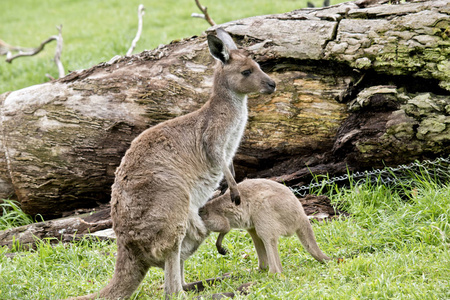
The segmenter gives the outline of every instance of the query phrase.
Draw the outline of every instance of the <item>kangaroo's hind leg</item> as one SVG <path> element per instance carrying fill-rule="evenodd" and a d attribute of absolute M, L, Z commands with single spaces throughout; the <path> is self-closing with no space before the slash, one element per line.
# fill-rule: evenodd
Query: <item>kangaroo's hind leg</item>
<path fill-rule="evenodd" d="M 180 249 L 180 245 L 176 249 L 168 254 L 165 261 L 164 272 L 165 282 L 165 286 L 166 299 L 168 295 L 169 296 L 175 295 L 183 291 L 182 284 L 183 279 L 181 275 Z"/>

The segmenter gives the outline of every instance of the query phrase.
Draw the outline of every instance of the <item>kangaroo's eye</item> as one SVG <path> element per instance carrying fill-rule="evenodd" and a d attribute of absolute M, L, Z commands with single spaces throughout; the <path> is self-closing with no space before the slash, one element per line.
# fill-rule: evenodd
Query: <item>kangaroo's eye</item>
<path fill-rule="evenodd" d="M 248 76 L 253 72 L 249 69 L 247 70 L 245 70 L 241 72 L 242 75 L 246 77 Z"/>

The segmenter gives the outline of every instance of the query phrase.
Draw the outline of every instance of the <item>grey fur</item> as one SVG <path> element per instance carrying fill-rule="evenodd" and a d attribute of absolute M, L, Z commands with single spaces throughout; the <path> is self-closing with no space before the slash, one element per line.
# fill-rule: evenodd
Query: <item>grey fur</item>
<path fill-rule="evenodd" d="M 200 215 L 207 229 L 216 232 L 220 232 L 216 245 L 220 253 L 225 254 L 226 250 L 221 246 L 223 237 L 233 228 L 246 229 L 252 237 L 259 261 L 259 267 L 265 270 L 268 266 L 271 273 L 282 273 L 282 268 L 277 247 L 279 236 L 289 236 L 296 233 L 305 249 L 318 261 L 323 262 L 330 259 L 318 247 L 313 230 L 300 202 L 288 187 L 276 182 L 265 179 L 250 179 L 237 184 L 242 200 L 240 207 L 230 204 L 230 195 L 228 191 L 224 194 L 208 202 L 200 210 Z"/>
<path fill-rule="evenodd" d="M 198 209 L 205 204 L 219 184 L 224 175 L 232 191 L 232 200 L 239 204 L 239 192 L 229 167 L 240 142 L 247 120 L 247 93 L 254 92 L 272 93 L 275 89 L 275 83 L 259 68 L 258 64 L 243 54 L 242 50 L 227 50 L 233 61 L 227 64 L 217 64 L 214 76 L 214 83 L 210 99 L 203 107 L 196 111 L 159 124 L 144 131 L 131 144 L 115 174 L 115 181 L 112 187 L 111 212 L 118 248 L 115 272 L 110 282 L 100 292 L 84 296 L 75 299 L 126 299 L 130 297 L 144 278 L 149 268 L 153 266 L 164 268 L 166 297 L 180 293 L 184 282 L 183 275 L 183 262 L 197 249 L 208 233 L 198 213 Z M 242 76 L 242 69 L 253 69 L 252 76 Z"/>
<path fill-rule="evenodd" d="M 236 50 L 238 49 L 232 38 L 230 36 L 225 30 L 221 28 L 217 28 L 216 31 L 218 38 L 221 39 L 226 46 L 229 50 Z"/>

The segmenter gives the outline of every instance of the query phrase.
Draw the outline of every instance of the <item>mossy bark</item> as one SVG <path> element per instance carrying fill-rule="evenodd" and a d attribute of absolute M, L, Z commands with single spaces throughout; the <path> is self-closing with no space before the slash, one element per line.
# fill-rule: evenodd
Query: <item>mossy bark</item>
<path fill-rule="evenodd" d="M 266 72 L 277 82 L 277 92 L 272 95 L 249 95 L 249 123 L 235 162 L 238 180 L 247 177 L 271 177 L 294 185 L 308 182 L 311 171 L 334 174 L 354 170 L 403 163 L 416 159 L 429 158 L 449 152 L 450 130 L 450 71 L 449 0 L 377 6 L 361 9 L 351 2 L 325 8 L 299 10 L 284 14 L 255 17 L 223 24 L 223 28 L 232 34 L 239 45 L 248 49 Z M 73 208 L 94 206 L 101 202 L 107 202 L 115 170 L 132 139 L 145 129 L 160 122 L 198 109 L 207 99 L 212 84 L 213 60 L 208 53 L 205 36 L 185 39 L 128 57 L 123 57 L 80 71 L 74 72 L 59 80 L 0 95 L 1 130 L 0 147 L 0 198 L 14 193 L 27 213 L 53 217 Z"/>

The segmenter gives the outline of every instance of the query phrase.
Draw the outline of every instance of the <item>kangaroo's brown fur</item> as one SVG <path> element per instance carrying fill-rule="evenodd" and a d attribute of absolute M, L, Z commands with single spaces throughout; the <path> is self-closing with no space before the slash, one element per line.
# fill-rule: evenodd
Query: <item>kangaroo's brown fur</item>
<path fill-rule="evenodd" d="M 296 233 L 305 249 L 318 261 L 323 262 L 330 259 L 318 247 L 312 228 L 301 204 L 289 188 L 279 183 L 265 179 L 250 179 L 237 184 L 241 197 L 241 202 L 239 206 L 231 205 L 229 192 L 209 201 L 200 210 L 200 215 L 207 229 L 216 232 L 220 232 L 216 245 L 221 254 L 225 254 L 226 250 L 221 245 L 223 237 L 233 228 L 246 229 L 252 237 L 259 261 L 259 267 L 264 270 L 269 266 L 269 271 L 275 273 L 282 273 L 282 268 L 277 248 L 279 236 L 289 236 Z"/>
<path fill-rule="evenodd" d="M 183 262 L 197 249 L 208 233 L 198 213 L 198 209 L 203 206 L 216 188 L 224 175 L 232 191 L 232 199 L 239 205 L 239 193 L 229 167 L 241 139 L 247 120 L 247 93 L 254 92 L 272 93 L 275 89 L 275 83 L 260 68 L 257 63 L 247 56 L 242 50 L 238 50 L 231 38 L 225 31 L 218 29 L 217 36 L 208 35 L 208 44 L 212 56 L 218 60 L 214 77 L 214 83 L 209 101 L 197 111 L 162 123 L 146 130 L 133 141 L 116 172 L 116 177 L 112 189 L 111 212 L 118 248 L 115 272 L 110 282 L 99 292 L 76 299 L 125 299 L 131 296 L 145 276 L 149 268 L 153 266 L 164 268 L 165 278 L 165 292 L 167 296 L 181 292 L 183 282 Z"/>

